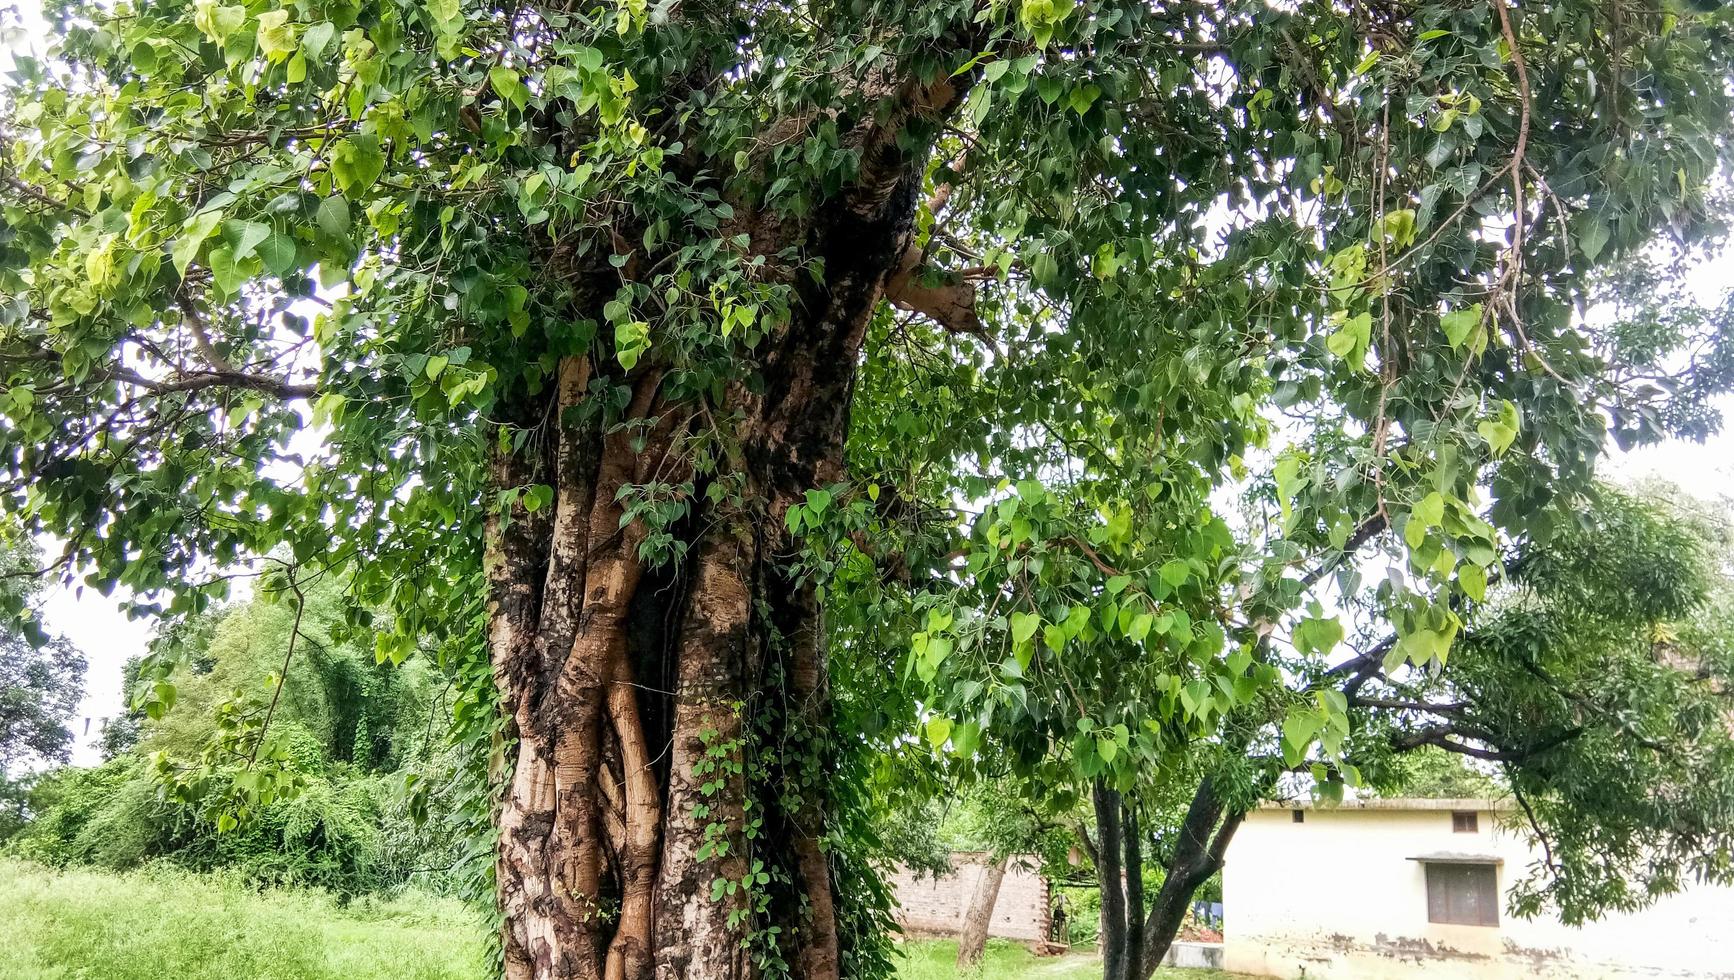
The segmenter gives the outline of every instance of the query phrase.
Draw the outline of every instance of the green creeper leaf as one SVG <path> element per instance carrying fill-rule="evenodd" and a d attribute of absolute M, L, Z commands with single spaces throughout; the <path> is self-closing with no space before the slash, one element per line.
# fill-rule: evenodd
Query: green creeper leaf
<path fill-rule="evenodd" d="M 331 168 L 339 186 L 346 195 L 352 196 L 372 186 L 383 170 L 385 157 L 379 146 L 377 138 L 370 134 L 358 134 L 341 140 L 332 150 Z"/>
<path fill-rule="evenodd" d="M 171 259 L 178 273 L 184 277 L 188 266 L 197 255 L 202 244 L 223 219 L 221 210 L 209 210 L 200 213 L 193 218 L 177 239 L 171 253 Z"/>
<path fill-rule="evenodd" d="M 1035 614 L 1026 612 L 1013 612 L 1010 617 L 1011 630 L 1014 641 L 1021 644 L 1029 640 L 1041 624 L 1041 617 Z"/>

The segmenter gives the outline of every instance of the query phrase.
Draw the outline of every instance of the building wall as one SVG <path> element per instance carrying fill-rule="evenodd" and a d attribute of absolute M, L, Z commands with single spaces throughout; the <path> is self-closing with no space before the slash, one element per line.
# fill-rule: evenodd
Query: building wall
<path fill-rule="evenodd" d="M 1493 811 L 1478 811 L 1479 833 L 1453 833 L 1451 810 L 1307 809 L 1304 823 L 1293 823 L 1290 810 L 1266 809 L 1252 812 L 1232 843 L 1224 869 L 1226 970 L 1258 975 L 1353 980 L 1424 975 L 1430 980 L 1495 980 L 1523 978 L 1734 977 L 1734 889 L 1703 886 L 1664 899 L 1641 913 L 1615 916 L 1574 928 L 1548 917 L 1524 921 L 1508 915 L 1504 892 L 1537 861 L 1525 839 L 1513 829 L 1499 829 Z M 1500 917 L 1496 928 L 1429 923 L 1423 864 L 1409 857 L 1438 851 L 1499 855 Z"/>
<path fill-rule="evenodd" d="M 953 873 L 937 877 L 917 876 L 900 867 L 891 880 L 899 907 L 897 919 L 907 931 L 955 935 L 959 930 L 983 871 L 986 854 L 960 852 L 952 856 Z M 1002 882 L 989 928 L 990 936 L 1036 942 L 1047 939 L 1049 926 L 1048 884 L 1039 874 L 1035 857 L 1014 858 Z"/>

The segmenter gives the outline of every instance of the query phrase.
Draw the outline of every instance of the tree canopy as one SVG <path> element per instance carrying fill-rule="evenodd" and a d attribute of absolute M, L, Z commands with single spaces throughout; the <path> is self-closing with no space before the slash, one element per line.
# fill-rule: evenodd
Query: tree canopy
<path fill-rule="evenodd" d="M 340 569 L 349 585 L 339 637 L 365 637 L 383 662 L 430 650 L 456 679 L 460 737 L 493 753 L 503 968 L 512 978 L 875 974 L 886 964 L 884 900 L 863 823 L 873 751 L 908 752 L 907 735 L 984 772 L 1000 765 L 1121 794 L 1145 774 L 1196 766 L 1196 745 L 1244 762 L 1255 745 L 1335 786 L 1357 781 L 1349 691 L 1291 682 L 1340 664 L 1351 610 L 1395 631 L 1389 647 L 1354 654 L 1369 683 L 1439 676 L 1511 552 L 1536 555 L 1571 527 L 1609 434 L 1633 444 L 1714 429 L 1713 396 L 1734 381 L 1724 314 L 1641 314 L 1609 325 L 1584 317 L 1607 268 L 1658 249 L 1687 264 L 1723 233 L 1712 192 L 1727 162 L 1733 37 L 1726 12 L 1628 3 L 998 3 L 545 3 L 138 0 L 54 5 L 55 46 L 18 60 L 0 107 L 0 485 L 9 522 L 68 542 L 51 568 L 100 589 L 131 588 L 138 612 L 176 619 L 204 611 L 248 562 L 303 609 L 305 583 Z M 237 818 L 260 801 L 257 745 L 247 764 L 205 784 Z M 160 711 L 175 689 L 161 658 L 142 707 Z M 1256 795 L 1250 762 L 1209 785 Z M 1681 834 L 1696 861 L 1716 842 Z"/>

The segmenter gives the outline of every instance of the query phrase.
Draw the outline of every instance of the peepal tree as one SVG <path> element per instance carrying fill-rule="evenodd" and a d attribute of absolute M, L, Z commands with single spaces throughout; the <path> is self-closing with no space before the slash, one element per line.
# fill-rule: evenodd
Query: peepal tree
<path fill-rule="evenodd" d="M 1021 686 L 1103 631 L 1175 660 L 1173 704 L 1252 697 L 1270 678 L 1221 608 L 1236 589 L 1266 625 L 1293 604 L 1285 570 L 1360 546 L 1368 528 L 1403 527 L 1421 572 L 1392 596 L 1410 659 L 1444 658 L 1454 628 L 1447 594 L 1495 556 L 1471 488 L 1490 471 L 1493 518 L 1509 527 L 1586 476 L 1619 375 L 1578 337 L 1571 309 L 1586 270 L 1668 233 L 1690 244 L 1706 231 L 1704 194 L 1726 153 L 1728 28 L 1723 16 L 1616 3 L 1356 5 L 987 3 L 530 3 L 163 0 L 55 6 L 55 46 L 7 79 L 0 184 L 0 450 L 9 520 L 68 541 L 56 568 L 140 595 L 142 612 L 183 618 L 225 591 L 227 570 L 265 557 L 282 593 L 340 566 L 353 584 L 349 624 L 387 660 L 427 649 L 460 681 L 460 732 L 492 752 L 501 785 L 493 869 L 507 977 L 709 978 L 883 973 L 886 895 L 864 862 L 862 739 L 922 723 L 930 741 L 968 755 Z M 1204 509 L 1210 490 L 1257 460 L 1277 408 L 1329 420 L 1337 437 L 1275 464 L 1285 529 L 1244 576 L 1235 532 Z M 233 821 L 278 789 L 269 725 L 248 723 L 228 777 L 171 787 Z M 1149 732 L 1091 711 L 1086 691 L 1062 720 L 1087 758 L 1124 768 Z M 903 665 L 934 688 L 919 718 L 893 682 Z M 958 500 L 994 502 L 959 548 Z M 173 697 L 167 663 L 153 663 L 145 707 Z M 1059 596 L 1111 595 L 1112 611 Z M 1056 466 L 1083 477 L 1044 489 Z"/>

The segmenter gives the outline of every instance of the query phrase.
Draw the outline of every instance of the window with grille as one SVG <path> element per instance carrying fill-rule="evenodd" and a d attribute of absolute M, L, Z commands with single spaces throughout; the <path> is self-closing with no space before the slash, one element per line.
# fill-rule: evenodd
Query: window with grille
<path fill-rule="evenodd" d="M 1454 811 L 1452 815 L 1453 831 L 1457 833 L 1478 833 L 1478 820 L 1477 813 L 1472 811 Z"/>
<path fill-rule="evenodd" d="M 1492 864 L 1474 864 L 1426 863 L 1425 868 L 1429 922 L 1481 926 L 1498 926 L 1498 894 L 1497 867 Z"/>

